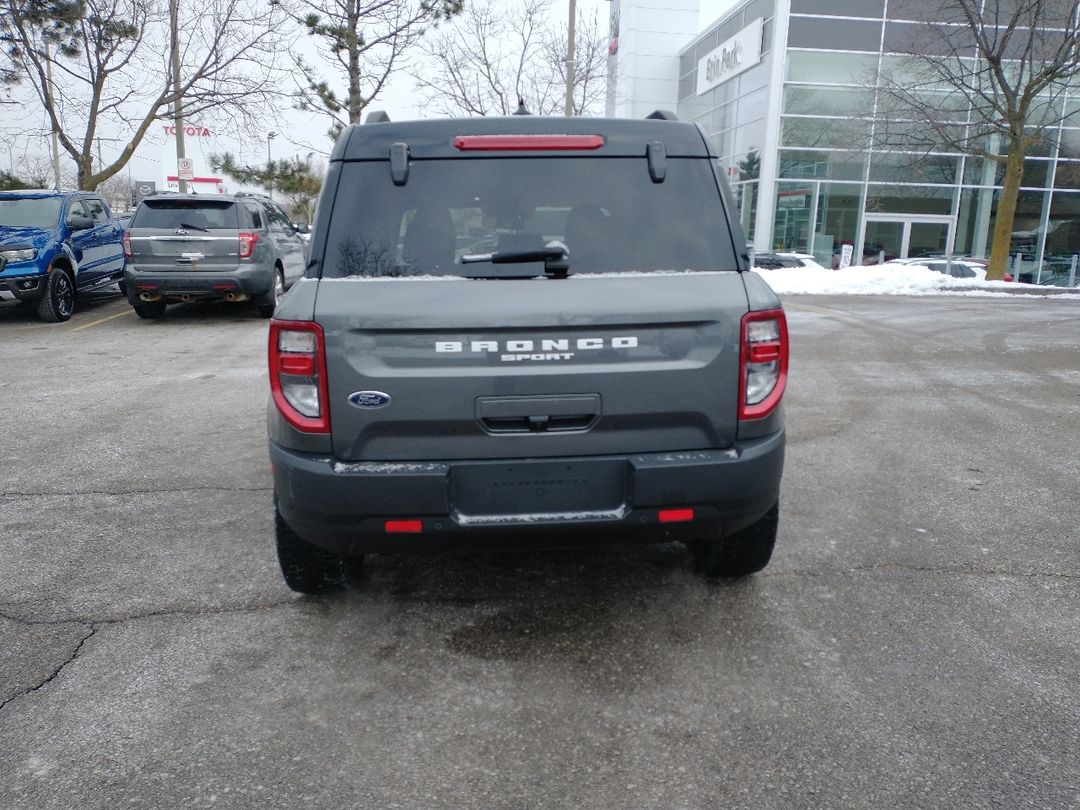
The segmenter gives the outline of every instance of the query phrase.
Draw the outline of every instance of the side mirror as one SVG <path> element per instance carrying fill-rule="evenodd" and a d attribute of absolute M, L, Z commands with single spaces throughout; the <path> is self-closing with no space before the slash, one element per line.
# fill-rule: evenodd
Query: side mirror
<path fill-rule="evenodd" d="M 68 226 L 73 230 L 86 230 L 94 227 L 95 223 L 93 219 L 84 215 L 74 214 L 68 215 L 67 222 Z"/>
<path fill-rule="evenodd" d="M 304 222 L 294 223 L 294 228 L 295 232 L 302 234 L 310 233 L 310 229 L 308 223 Z"/>

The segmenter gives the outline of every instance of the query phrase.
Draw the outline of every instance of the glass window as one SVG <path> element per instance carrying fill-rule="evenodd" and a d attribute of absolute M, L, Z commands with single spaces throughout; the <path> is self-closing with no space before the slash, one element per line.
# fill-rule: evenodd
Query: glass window
<path fill-rule="evenodd" d="M 1080 159 L 1080 129 L 1065 128 L 1060 131 L 1060 157 L 1072 160 Z M 1080 123 L 1079 118 L 1076 123 Z"/>
<path fill-rule="evenodd" d="M 965 162 L 964 181 L 965 185 L 990 185 L 1001 186 L 1004 180 L 1005 168 L 1006 163 L 979 157 L 968 157 Z M 1043 188 L 1047 187 L 1049 180 L 1049 174 L 1053 161 L 1039 158 L 1026 159 L 1024 165 L 1024 173 L 1021 183 L 1021 187 Z"/>
<path fill-rule="evenodd" d="M 755 181 L 735 183 L 732 187 L 737 213 L 748 243 L 753 244 L 756 226 L 756 213 L 759 188 L 759 183 Z"/>
<path fill-rule="evenodd" d="M 796 117 L 784 116 L 782 120 L 781 142 L 783 146 L 818 148 L 854 149 L 865 148 L 869 141 L 869 121 L 855 118 L 821 117 Z"/>
<path fill-rule="evenodd" d="M 107 222 L 109 218 L 109 214 L 103 201 L 98 198 L 87 198 L 84 202 L 87 211 L 90 217 L 97 223 L 103 223 Z"/>
<path fill-rule="evenodd" d="M 1054 178 L 1054 189 L 1061 190 L 1080 191 L 1080 162 L 1066 161 L 1058 161 Z"/>
<path fill-rule="evenodd" d="M 881 22 L 821 18 L 791 15 L 789 24 L 788 43 L 789 47 L 821 48 L 831 50 L 841 48 L 852 51 L 871 51 L 878 54 L 881 43 L 882 27 Z"/>
<path fill-rule="evenodd" d="M 787 84 L 784 89 L 783 112 L 788 114 L 809 115 L 836 115 L 866 117 L 872 115 L 874 98 L 871 92 L 861 88 L 845 88 L 841 87 Z"/>
<path fill-rule="evenodd" d="M 735 259 L 713 168 L 708 160 L 668 158 L 665 182 L 651 182 L 643 158 L 610 158 L 604 159 L 509 157 L 479 160 L 434 160 L 414 162 L 406 186 L 393 186 L 384 161 L 344 163 L 328 243 L 336 248 L 324 258 L 324 273 L 329 276 L 459 275 L 488 277 L 541 274 L 542 263 L 494 264 L 489 261 L 461 262 L 462 256 L 504 251 L 535 251 L 553 239 L 561 239 L 570 250 L 570 273 L 735 268 Z"/>
<path fill-rule="evenodd" d="M 0 201 L 0 226 L 15 227 L 48 228 L 56 226 L 60 216 L 62 199 L 55 197 L 17 197 L 8 193 Z"/>
<path fill-rule="evenodd" d="M 860 181 L 864 179 L 865 163 L 865 153 L 861 151 L 820 151 L 786 149 L 780 150 L 779 175 L 786 178 L 806 178 Z"/>
<path fill-rule="evenodd" d="M 717 132 L 728 129 L 734 126 L 736 121 L 736 106 L 733 102 L 716 108 L 711 112 L 710 119 L 710 124 L 707 131 Z"/>
<path fill-rule="evenodd" d="M 765 120 L 759 120 L 736 128 L 732 151 L 736 154 L 744 154 L 761 148 L 765 142 Z"/>
<path fill-rule="evenodd" d="M 870 184 L 867 190 L 866 213 L 901 213 L 946 215 L 951 213 L 953 196 L 955 189 L 951 187 L 883 185 L 879 184 Z"/>
<path fill-rule="evenodd" d="M 928 3 L 924 0 L 889 0 L 888 14 L 889 20 L 905 20 L 935 23 L 940 22 L 962 22 L 962 10 L 957 4 L 943 3 Z"/>
<path fill-rule="evenodd" d="M 1080 268 L 1073 274 L 1072 266 L 1074 258 L 1080 254 L 1080 194 L 1055 192 L 1052 196 L 1042 269 L 1037 279 L 1038 283 L 1059 286 L 1068 286 L 1071 276 L 1074 286 L 1080 282 Z"/>
<path fill-rule="evenodd" d="M 833 183 L 820 183 L 819 190 L 817 217 L 815 227 L 813 251 L 816 260 L 826 267 L 838 267 L 842 245 L 855 245 L 861 206 L 861 185 Z M 858 263 L 857 251 L 852 262 Z"/>
<path fill-rule="evenodd" d="M 136 211 L 132 221 L 132 228 L 174 229 L 180 227 L 199 229 L 221 228 L 238 229 L 238 216 L 235 203 L 229 200 L 188 199 L 180 197 L 156 197 L 144 200 Z"/>
<path fill-rule="evenodd" d="M 950 56 L 954 54 L 975 54 L 975 40 L 966 25 L 950 27 L 918 23 L 886 22 L 885 28 L 884 44 L 882 50 L 887 53 L 922 54 L 938 56 Z M 941 7 L 946 4 L 936 4 Z"/>
<path fill-rule="evenodd" d="M 871 157 L 869 175 L 871 181 L 895 183 L 953 184 L 957 182 L 957 174 L 959 166 L 959 158 L 947 155 L 904 153 L 874 153 Z"/>
<path fill-rule="evenodd" d="M 804 80 L 809 77 L 816 83 L 829 83 L 862 86 L 873 83 L 877 74 L 878 58 L 877 54 L 842 53 L 813 51 L 791 51 L 787 52 L 785 80 L 795 82 Z"/>
<path fill-rule="evenodd" d="M 811 220 L 816 183 L 810 182 L 795 183 L 789 182 L 779 182 L 777 186 L 777 194 L 773 233 L 774 250 L 809 253 L 812 233 Z"/>
<path fill-rule="evenodd" d="M 882 19 L 884 10 L 884 0 L 791 0 L 791 13 L 806 13 L 820 15 L 831 15 L 874 18 Z"/>

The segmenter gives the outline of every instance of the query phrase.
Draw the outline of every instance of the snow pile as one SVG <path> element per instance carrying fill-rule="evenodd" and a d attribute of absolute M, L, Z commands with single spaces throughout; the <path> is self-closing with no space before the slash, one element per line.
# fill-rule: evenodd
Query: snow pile
<path fill-rule="evenodd" d="M 924 295 L 967 295 L 1000 296 L 1026 294 L 1032 297 L 1053 296 L 1080 299 L 1080 291 L 1063 295 L 1055 288 L 998 281 L 978 281 L 974 279 L 958 279 L 918 265 L 875 265 L 871 266 L 854 266 L 839 270 L 807 268 L 786 268 L 771 270 L 754 270 L 779 294 Z"/>

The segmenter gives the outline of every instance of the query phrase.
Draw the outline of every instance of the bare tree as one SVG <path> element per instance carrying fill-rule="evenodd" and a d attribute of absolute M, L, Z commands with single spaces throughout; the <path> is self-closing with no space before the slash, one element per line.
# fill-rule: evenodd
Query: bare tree
<path fill-rule="evenodd" d="M 362 112 L 386 85 L 394 73 L 405 68 L 410 50 L 429 27 L 460 12 L 463 0 L 277 0 L 315 42 L 319 53 L 326 63 L 336 67 L 338 80 L 344 77 L 344 93 L 337 90 L 318 67 L 298 54 L 293 58 L 303 81 L 297 92 L 298 105 L 301 110 L 322 112 L 331 118 L 330 137 L 335 138 L 347 124 L 361 122 Z"/>
<path fill-rule="evenodd" d="M 56 132 L 61 148 L 77 166 L 79 188 L 93 189 L 123 169 L 155 120 L 169 117 L 177 99 L 168 52 L 161 44 L 170 42 L 166 0 L 0 0 L 0 40 L 4 43 L 10 79 L 28 86 L 46 115 L 49 130 Z M 198 8 L 182 9 L 178 30 L 181 64 L 179 90 L 182 117 L 187 120 L 200 118 L 233 123 L 252 122 L 273 99 L 272 77 L 281 40 L 278 32 L 282 15 L 272 7 L 269 12 L 254 0 L 203 0 Z M 113 162 L 94 169 L 95 139 L 102 135 L 127 141 Z"/>
<path fill-rule="evenodd" d="M 890 6 L 890 16 L 924 21 L 909 24 L 909 34 L 886 44 L 887 49 L 906 57 L 881 75 L 875 141 L 878 147 L 913 152 L 959 152 L 1004 166 L 1003 189 L 998 202 L 987 278 L 1000 279 L 1005 275 L 1026 154 L 1053 137 L 1053 131 L 1070 113 L 1063 103 L 1063 94 L 1080 71 L 1080 38 L 1077 3 L 1064 0 L 947 0 L 934 6 L 928 20 L 929 5 L 908 0 Z"/>
<path fill-rule="evenodd" d="M 549 25 L 551 0 L 512 0 L 512 4 L 470 4 L 454 23 L 421 45 L 428 62 L 423 71 L 414 73 L 417 88 L 430 110 L 447 115 L 509 115 L 517 109 L 520 99 L 533 114 L 550 115 L 564 111 L 568 31 Z M 575 115 L 594 114 L 602 103 L 606 91 L 607 45 L 595 11 L 591 15 L 579 14 L 575 27 L 576 43 L 573 104 Z"/>

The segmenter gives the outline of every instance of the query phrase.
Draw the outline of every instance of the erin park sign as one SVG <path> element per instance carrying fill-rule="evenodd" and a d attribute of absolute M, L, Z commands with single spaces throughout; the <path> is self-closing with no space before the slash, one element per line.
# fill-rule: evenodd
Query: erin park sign
<path fill-rule="evenodd" d="M 718 47 L 704 56 L 698 63 L 696 94 L 700 95 L 738 75 L 756 64 L 760 61 L 763 29 L 763 18 L 758 18 L 752 22 Z"/>

